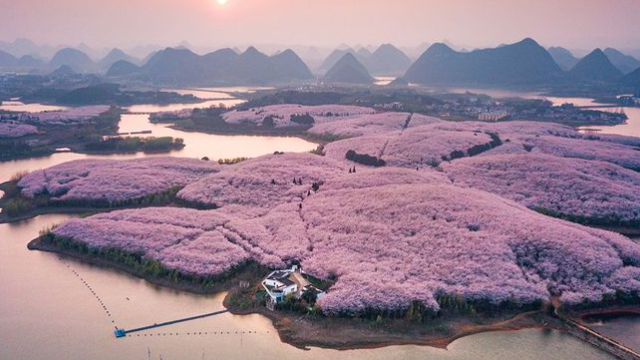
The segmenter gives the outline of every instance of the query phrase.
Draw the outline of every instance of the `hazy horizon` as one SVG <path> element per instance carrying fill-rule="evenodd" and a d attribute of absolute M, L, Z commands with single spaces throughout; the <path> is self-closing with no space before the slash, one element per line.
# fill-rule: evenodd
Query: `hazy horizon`
<path fill-rule="evenodd" d="M 37 0 L 24 0 L 17 2 L 3 1 L 0 17 L 0 41 L 9 42 L 26 37 L 39 45 L 60 46 L 77 46 L 83 43 L 95 49 L 116 47 L 127 48 L 150 45 L 175 46 L 185 41 L 195 48 L 209 49 L 249 45 L 278 46 L 315 46 L 321 48 L 333 48 L 342 44 L 367 46 L 391 43 L 400 47 L 413 48 L 425 43 L 441 42 L 444 38 L 460 47 L 468 49 L 497 46 L 502 43 L 512 43 L 530 36 L 545 46 L 561 46 L 575 50 L 589 50 L 597 47 L 640 48 L 640 2 L 633 0 L 616 0 L 615 5 L 603 0 L 571 0 L 560 2 L 545 0 L 534 2 L 494 0 L 480 2 L 471 0 L 443 1 L 402 0 L 398 2 L 371 0 L 327 0 L 320 2 L 308 0 L 274 0 L 270 2 L 254 0 L 225 0 L 188 0 L 180 2 L 169 0 L 141 0 L 125 3 L 116 0 L 108 2 L 97 0 L 61 0 L 54 3 Z"/>

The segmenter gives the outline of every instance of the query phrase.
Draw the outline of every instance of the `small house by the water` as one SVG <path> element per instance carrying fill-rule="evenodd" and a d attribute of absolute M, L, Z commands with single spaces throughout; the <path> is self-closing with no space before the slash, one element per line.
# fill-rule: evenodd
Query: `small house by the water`
<path fill-rule="evenodd" d="M 272 272 L 262 281 L 262 285 L 268 296 L 268 307 L 273 310 L 273 305 L 283 302 L 287 296 L 291 294 L 296 298 L 300 299 L 306 292 L 313 291 L 316 295 L 316 299 L 320 299 L 326 293 L 309 283 L 302 271 L 298 266 L 294 265 L 290 269 L 276 270 Z"/>

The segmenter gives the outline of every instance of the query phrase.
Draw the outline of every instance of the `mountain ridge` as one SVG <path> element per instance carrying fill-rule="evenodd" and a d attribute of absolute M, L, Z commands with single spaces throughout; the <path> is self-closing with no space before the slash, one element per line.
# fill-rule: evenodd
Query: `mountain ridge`
<path fill-rule="evenodd" d="M 404 77 L 408 82 L 437 85 L 465 85 L 518 86 L 546 85 L 560 81 L 565 77 L 564 72 L 547 51 L 532 39 L 528 38 L 517 43 L 496 48 L 477 50 L 467 53 L 458 52 L 443 43 L 434 44 L 408 69 Z"/>

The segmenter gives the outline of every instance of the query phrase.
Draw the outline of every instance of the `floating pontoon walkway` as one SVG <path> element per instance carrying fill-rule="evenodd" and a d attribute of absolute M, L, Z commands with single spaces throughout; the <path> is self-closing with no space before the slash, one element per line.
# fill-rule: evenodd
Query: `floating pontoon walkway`
<path fill-rule="evenodd" d="M 117 338 L 127 337 L 127 334 L 148 330 L 175 324 L 189 321 L 204 318 L 210 317 L 223 314 L 230 311 L 226 309 L 224 310 L 218 311 L 186 318 L 165 322 L 137 328 L 129 330 L 121 329 L 117 329 L 113 332 Z"/>

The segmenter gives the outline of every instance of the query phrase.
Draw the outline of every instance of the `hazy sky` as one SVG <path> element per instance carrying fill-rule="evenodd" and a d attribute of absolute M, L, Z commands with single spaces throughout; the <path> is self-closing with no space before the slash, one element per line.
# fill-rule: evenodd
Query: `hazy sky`
<path fill-rule="evenodd" d="M 184 40 L 198 46 L 217 46 L 259 44 L 291 44 L 333 46 L 343 43 L 368 45 L 389 42 L 406 47 L 447 39 L 464 47 L 490 46 L 532 37 L 545 45 L 557 45 L 586 49 L 598 46 L 614 46 L 624 48 L 640 48 L 640 0 L 363 0 L 228 0 L 223 6 L 216 0 L 0 0 L 0 40 L 9 41 L 25 36 L 39 43 L 58 44 L 76 44 L 83 42 L 93 46 L 114 46 L 127 47 L 144 44 L 174 45 Z"/>

